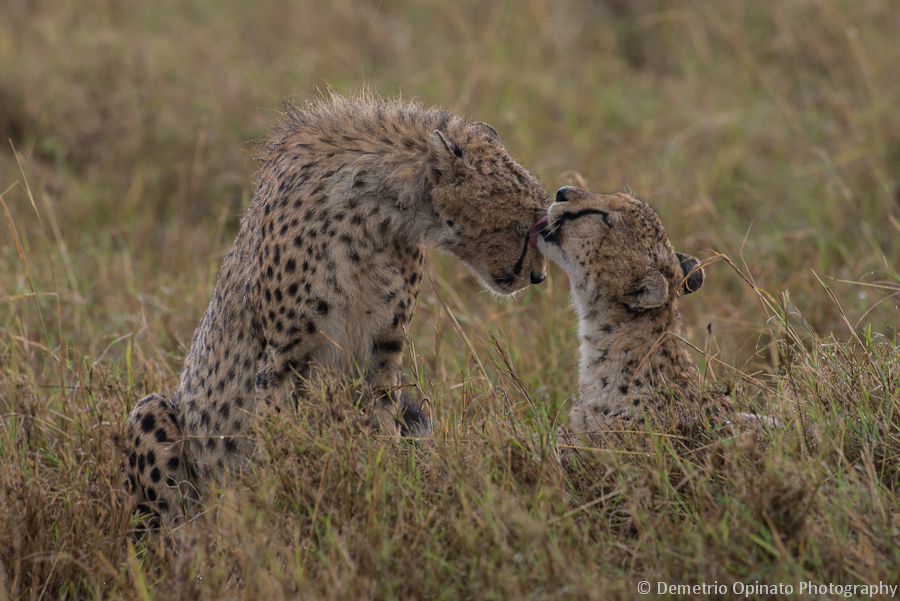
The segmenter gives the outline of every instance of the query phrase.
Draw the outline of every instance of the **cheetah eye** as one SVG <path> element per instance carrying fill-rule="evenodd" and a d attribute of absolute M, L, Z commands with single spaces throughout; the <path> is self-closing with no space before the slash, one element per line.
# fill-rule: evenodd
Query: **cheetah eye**
<path fill-rule="evenodd" d="M 559 217 L 558 222 L 565 220 L 573 220 L 588 215 L 598 215 L 603 222 L 607 227 L 612 228 L 612 224 L 609 218 L 608 212 L 597 209 L 584 209 L 576 212 L 563 214 Z"/>

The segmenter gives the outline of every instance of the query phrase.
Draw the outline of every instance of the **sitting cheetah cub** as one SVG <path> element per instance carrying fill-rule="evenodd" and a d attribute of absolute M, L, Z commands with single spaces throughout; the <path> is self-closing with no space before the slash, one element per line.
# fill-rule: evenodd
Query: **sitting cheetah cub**
<path fill-rule="evenodd" d="M 211 482 L 226 468 L 244 465 L 257 449 L 251 432 L 261 404 L 278 409 L 321 368 L 353 376 L 361 375 L 380 393 L 376 408 L 380 428 L 390 433 L 425 435 L 431 425 L 423 412 L 397 394 L 407 324 L 412 318 L 425 271 L 424 251 L 432 246 L 459 257 L 491 291 L 507 296 L 545 279 L 545 259 L 529 242 L 530 228 L 546 211 L 546 194 L 540 183 L 510 156 L 493 127 L 468 120 L 443 109 L 361 95 L 349 98 L 334 95 L 304 107 L 288 105 L 284 119 L 273 128 L 263 150 L 256 192 L 244 216 L 233 249 L 225 259 L 210 303 L 196 330 L 176 388 L 171 396 L 153 395 L 137 403 L 125 423 L 126 483 L 139 507 L 169 527 L 182 519 L 184 499 L 203 499 Z"/>
<path fill-rule="evenodd" d="M 699 372 L 681 339 L 683 329 L 676 307 L 677 296 L 698 291 L 705 277 L 696 258 L 674 252 L 656 212 L 647 204 L 623 193 L 605 195 L 567 187 L 560 188 L 547 216 L 536 223 L 531 232 L 531 240 L 543 254 L 568 272 L 573 303 L 578 315 L 581 344 L 579 397 L 569 410 L 569 431 L 585 433 L 609 429 L 613 420 L 622 420 L 627 424 L 661 420 L 730 417 L 730 406 L 721 400 L 700 403 Z"/>

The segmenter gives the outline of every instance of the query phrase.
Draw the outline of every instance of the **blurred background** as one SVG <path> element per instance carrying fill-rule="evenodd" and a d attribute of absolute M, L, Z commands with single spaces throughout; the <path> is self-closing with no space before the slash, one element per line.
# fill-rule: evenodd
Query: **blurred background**
<path fill-rule="evenodd" d="M 676 248 L 709 260 L 721 252 L 786 311 L 800 313 L 813 331 L 845 340 L 867 327 L 893 341 L 898 320 L 898 269 L 900 250 L 900 5 L 890 0 L 766 0 L 755 2 L 701 0 L 343 0 L 321 1 L 138 0 L 6 0 L 0 6 L 0 182 L 6 220 L 0 239 L 0 319 L 5 359 L 41 363 L 40 349 L 64 348 L 93 360 L 123 356 L 124 340 L 131 340 L 136 359 L 171 385 L 253 190 L 254 147 L 284 100 L 310 98 L 329 87 L 346 94 L 366 88 L 376 93 L 441 105 L 496 127 L 513 156 L 540 178 L 551 197 L 562 184 L 602 191 L 630 190 L 656 207 Z M 434 284 L 426 283 L 411 337 L 430 377 L 439 380 L 465 368 L 469 358 L 448 323 L 448 309 L 475 338 L 497 330 L 508 342 L 513 363 L 553 400 L 571 395 L 577 355 L 565 273 L 553 268 L 550 279 L 515 303 L 485 294 L 455 259 L 431 253 L 428 264 Z M 726 363 L 748 370 L 777 369 L 780 361 L 760 298 L 733 268 L 722 261 L 709 266 L 702 293 L 681 301 L 689 340 Z"/>

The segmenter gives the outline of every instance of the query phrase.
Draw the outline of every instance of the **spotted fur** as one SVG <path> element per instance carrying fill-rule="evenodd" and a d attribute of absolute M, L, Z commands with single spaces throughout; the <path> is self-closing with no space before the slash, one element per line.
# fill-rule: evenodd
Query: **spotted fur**
<path fill-rule="evenodd" d="M 225 468 L 243 465 L 257 450 L 250 430 L 261 404 L 280 410 L 291 391 L 315 375 L 318 366 L 353 376 L 360 374 L 381 393 L 376 412 L 381 429 L 418 436 L 426 433 L 430 424 L 421 409 L 397 396 L 405 329 L 412 317 L 423 278 L 425 249 L 433 246 L 461 258 L 491 291 L 506 296 L 545 278 L 545 260 L 528 242 L 528 231 L 545 210 L 545 193 L 538 181 L 510 157 L 493 127 L 467 120 L 444 109 L 362 95 L 350 98 L 333 95 L 302 107 L 289 103 L 282 121 L 273 127 L 263 149 L 256 193 L 244 217 L 234 247 L 224 261 L 211 302 L 196 331 L 176 389 L 169 399 L 155 394 L 137 404 L 127 420 L 127 478 L 137 503 L 155 512 L 164 524 L 173 525 L 184 513 L 179 509 L 186 498 L 203 498 L 210 481 Z"/>
<path fill-rule="evenodd" d="M 676 307 L 678 295 L 693 293 L 702 286 L 704 274 L 695 258 L 675 252 L 656 213 L 645 203 L 623 193 L 604 195 L 566 187 L 559 190 L 548 214 L 548 222 L 536 240 L 539 249 L 568 273 L 574 306 L 578 316 L 581 345 L 579 396 L 569 409 L 569 430 L 576 432 L 593 432 L 611 428 L 612 423 L 644 423 L 645 419 L 711 418 L 728 413 L 729 406 L 721 401 L 700 403 L 698 370 L 683 341 L 683 327 Z"/>

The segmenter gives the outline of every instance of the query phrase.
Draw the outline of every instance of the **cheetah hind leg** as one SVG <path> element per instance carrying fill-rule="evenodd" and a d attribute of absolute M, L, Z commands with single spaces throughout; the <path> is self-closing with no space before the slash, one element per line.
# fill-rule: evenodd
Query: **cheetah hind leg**
<path fill-rule="evenodd" d="M 156 394 L 144 398 L 135 405 L 125 422 L 125 445 L 127 458 L 125 465 L 125 489 L 133 497 L 136 512 L 150 516 L 144 521 L 145 527 L 156 528 L 161 525 L 170 528 L 178 525 L 184 517 L 183 495 L 178 486 L 185 480 L 183 472 L 183 436 L 177 422 L 177 412 L 169 399 L 162 395 Z"/>

